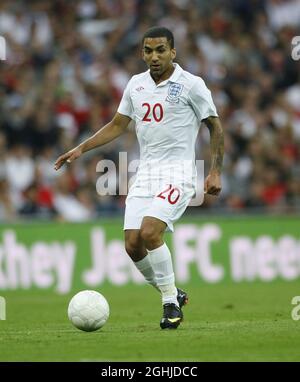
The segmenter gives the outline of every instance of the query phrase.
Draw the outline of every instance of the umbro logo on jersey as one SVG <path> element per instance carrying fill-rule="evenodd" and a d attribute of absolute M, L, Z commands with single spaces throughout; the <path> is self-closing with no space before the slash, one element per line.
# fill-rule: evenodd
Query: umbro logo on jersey
<path fill-rule="evenodd" d="M 182 84 L 176 83 L 171 83 L 169 86 L 167 99 L 165 100 L 171 103 L 177 103 L 179 102 L 179 98 L 182 92 L 184 86 Z"/>
<path fill-rule="evenodd" d="M 141 86 L 135 89 L 135 90 L 139 92 L 140 91 L 145 89 L 143 88 L 145 87 Z"/>

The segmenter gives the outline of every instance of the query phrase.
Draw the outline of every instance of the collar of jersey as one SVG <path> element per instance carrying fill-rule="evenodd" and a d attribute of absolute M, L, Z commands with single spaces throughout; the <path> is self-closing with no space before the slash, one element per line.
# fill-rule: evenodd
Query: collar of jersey
<path fill-rule="evenodd" d="M 173 65 L 175 68 L 175 69 L 171 76 L 167 79 L 155 86 L 157 86 L 158 87 L 163 86 L 169 82 L 176 82 L 178 79 L 183 69 L 182 69 L 178 63 L 173 63 Z M 152 78 L 150 74 L 150 70 L 148 70 L 149 75 L 152 81 L 155 83 Z"/>

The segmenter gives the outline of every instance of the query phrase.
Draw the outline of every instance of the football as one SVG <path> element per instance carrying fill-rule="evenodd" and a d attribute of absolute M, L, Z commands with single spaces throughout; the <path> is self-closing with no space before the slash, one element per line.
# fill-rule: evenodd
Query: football
<path fill-rule="evenodd" d="M 105 297 L 101 293 L 91 290 L 84 290 L 74 295 L 69 304 L 68 309 L 68 315 L 69 319 L 74 326 L 79 329 L 85 331 L 89 332 L 97 330 L 104 326 L 108 319 L 109 315 L 109 305 Z"/>

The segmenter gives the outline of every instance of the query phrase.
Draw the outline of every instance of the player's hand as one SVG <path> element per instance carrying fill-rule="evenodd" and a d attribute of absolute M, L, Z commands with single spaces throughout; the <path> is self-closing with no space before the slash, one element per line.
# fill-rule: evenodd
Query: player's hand
<path fill-rule="evenodd" d="M 216 196 L 220 194 L 221 190 L 221 177 L 219 173 L 215 172 L 211 172 L 206 178 L 205 180 L 204 187 L 204 192 L 205 194 L 216 195 Z"/>
<path fill-rule="evenodd" d="M 69 163 L 73 162 L 75 160 L 81 156 L 82 152 L 81 148 L 77 147 L 60 156 L 56 161 L 54 165 L 54 168 L 56 171 L 60 169 L 66 162 Z"/>

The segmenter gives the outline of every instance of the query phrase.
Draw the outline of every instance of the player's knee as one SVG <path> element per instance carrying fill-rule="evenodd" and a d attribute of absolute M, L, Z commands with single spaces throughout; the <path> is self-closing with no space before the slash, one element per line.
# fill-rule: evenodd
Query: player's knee
<path fill-rule="evenodd" d="M 126 251 L 128 254 L 130 256 L 134 255 L 137 250 L 137 247 L 134 242 L 128 240 L 128 241 L 125 242 L 125 247 Z"/>
<path fill-rule="evenodd" d="M 134 261 L 138 261 L 137 258 L 138 260 L 141 256 L 141 252 L 142 252 L 139 244 L 136 240 L 132 239 L 127 239 L 125 242 L 125 249 L 127 253 Z"/>
<path fill-rule="evenodd" d="M 141 228 L 141 237 L 145 243 L 152 243 L 158 241 L 160 238 L 160 236 L 156 229 L 152 226 L 151 225 L 147 225 Z"/>

